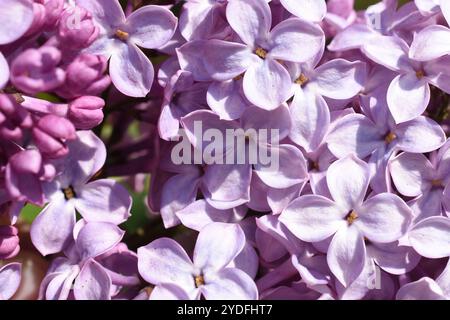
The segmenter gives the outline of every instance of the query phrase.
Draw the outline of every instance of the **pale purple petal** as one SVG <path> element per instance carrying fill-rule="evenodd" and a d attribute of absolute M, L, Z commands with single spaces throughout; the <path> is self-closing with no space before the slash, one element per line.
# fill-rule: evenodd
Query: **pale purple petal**
<path fill-rule="evenodd" d="M 337 121 L 334 127 L 328 135 L 326 139 L 329 149 L 335 156 L 340 158 L 352 153 L 361 158 L 365 158 L 384 143 L 384 138 L 375 125 L 369 118 L 359 114 L 350 114 Z"/>
<path fill-rule="evenodd" d="M 151 293 L 149 300 L 192 300 L 196 298 L 200 294 L 199 290 L 192 292 L 196 293 L 194 297 L 190 297 L 183 289 L 178 286 L 174 284 L 165 283 L 155 286 Z"/>
<path fill-rule="evenodd" d="M 140 8 L 130 14 L 127 18 L 124 31 L 128 32 L 130 36 L 130 41 L 141 47 L 151 49 L 157 49 L 167 43 L 172 37 L 175 32 L 177 25 L 177 18 L 167 9 L 163 7 L 154 5 L 148 5 Z"/>
<path fill-rule="evenodd" d="M 83 259 L 94 258 L 116 246 L 122 239 L 125 232 L 115 225 L 110 223 L 102 222 L 90 222 L 81 228 L 76 239 L 76 244 L 80 254 Z"/>
<path fill-rule="evenodd" d="M 188 293 L 195 289 L 194 276 L 193 277 L 194 268 L 192 263 L 185 251 L 178 243 L 171 239 L 167 238 L 160 238 L 143 247 L 138 248 L 137 252 L 138 258 L 138 267 L 140 275 L 148 282 L 157 285 L 165 283 L 174 284 L 179 286 Z"/>
<path fill-rule="evenodd" d="M 1 89 L 6 85 L 9 80 L 9 67 L 7 62 L 5 58 L 1 52 L 0 55 L 0 89 Z"/>
<path fill-rule="evenodd" d="M 7 44 L 13 42 L 18 39 L 28 30 L 32 23 L 34 18 L 32 2 L 25 0 L 2 0 L 0 3 L 0 21 L 2 21 L 2 29 L 0 32 L 0 45 Z"/>
<path fill-rule="evenodd" d="M 337 34 L 333 39 L 328 48 L 329 50 L 334 51 L 344 51 L 352 49 L 357 49 L 363 46 L 367 42 L 371 41 L 371 38 L 376 36 L 376 33 L 372 30 L 364 23 L 358 23 L 350 26 L 345 29 Z"/>
<path fill-rule="evenodd" d="M 206 274 L 213 273 L 225 267 L 241 252 L 244 247 L 246 242 L 245 235 L 240 225 L 217 222 L 206 226 L 200 231 L 195 248 L 193 260 L 195 267 L 201 270 Z"/>
<path fill-rule="evenodd" d="M 425 116 L 421 116 L 413 120 L 399 125 L 398 125 L 395 133 L 398 138 L 397 147 L 404 151 L 414 153 L 427 153 L 436 150 L 444 144 L 446 140 L 445 134 L 441 127 L 433 120 Z"/>
<path fill-rule="evenodd" d="M 327 10 L 327 6 L 325 0 L 281 0 L 282 5 L 292 14 L 301 18 L 305 20 L 313 21 L 314 22 L 318 22 L 322 21 L 326 14 Z"/>
<path fill-rule="evenodd" d="M 429 61 L 440 57 L 445 55 L 450 54 L 450 30 L 446 27 L 439 25 L 431 25 L 422 30 L 415 36 L 410 49 L 409 55 L 412 59 L 420 61 Z M 446 2 L 445 0 L 442 2 Z"/>
<path fill-rule="evenodd" d="M 242 81 L 228 80 L 230 81 L 214 82 L 209 86 L 207 94 L 207 101 L 210 108 L 223 120 L 234 120 L 239 119 L 245 110 L 245 108 L 250 104 L 245 98 L 243 94 Z"/>
<path fill-rule="evenodd" d="M 321 28 L 314 24 L 296 18 L 292 18 L 284 21 L 275 26 L 270 34 L 269 44 L 270 48 L 264 48 L 269 50 L 269 55 L 272 59 L 276 59 L 294 62 L 306 62 L 314 58 L 318 55 L 322 53 L 325 43 L 325 37 Z"/>
<path fill-rule="evenodd" d="M 450 256 L 450 219 L 445 217 L 431 217 L 421 221 L 412 227 L 408 234 L 409 240 L 414 249 L 421 255 L 428 258 L 433 258 L 433 259 L 446 257 Z"/>
<path fill-rule="evenodd" d="M 84 264 L 84 265 L 79 275 L 76 279 L 74 285 L 74 295 L 77 300 L 111 300 L 110 291 L 112 286 L 110 277 L 104 268 L 97 262 L 91 259 Z"/>
<path fill-rule="evenodd" d="M 435 170 L 429 160 L 422 154 L 403 153 L 390 161 L 389 166 L 390 172 L 394 183 L 398 191 L 403 195 L 410 197 L 414 197 L 419 196 L 428 185 L 426 181 L 427 179 L 431 178 L 433 170 Z"/>
<path fill-rule="evenodd" d="M 272 110 L 278 107 L 289 98 L 291 85 L 291 78 L 287 70 L 277 61 L 270 59 L 267 59 L 258 61 L 258 63 L 251 65 L 244 76 L 243 87 L 246 98 L 253 104 L 261 108 L 268 110 Z"/>
<path fill-rule="evenodd" d="M 370 177 L 369 167 L 365 162 L 359 159 L 355 155 L 350 155 L 335 162 L 328 168 L 327 177 L 327 184 L 330 192 L 335 202 L 343 208 L 349 210 L 354 209 L 362 203 L 368 188 Z"/>
<path fill-rule="evenodd" d="M 75 223 L 75 210 L 73 201 L 65 201 L 63 192 L 59 192 L 58 196 L 53 198 L 51 202 L 45 207 L 32 223 L 30 233 L 32 241 L 34 245 L 43 256 L 55 253 L 62 251 L 72 240 L 72 233 Z"/>
<path fill-rule="evenodd" d="M 272 21 L 270 8 L 266 1 L 254 0 L 232 0 L 228 2 L 226 12 L 227 20 L 232 28 L 239 36 L 244 43 L 256 49 L 257 41 L 265 40 L 271 27 Z"/>
<path fill-rule="evenodd" d="M 205 276 L 205 285 L 201 287 L 201 291 L 207 300 L 258 300 L 258 291 L 255 283 L 246 273 L 238 269 L 232 268 L 226 268 L 210 276 Z"/>
<path fill-rule="evenodd" d="M 366 64 L 360 61 L 352 62 L 342 59 L 335 59 L 324 64 L 315 69 L 315 74 L 311 81 L 313 86 L 317 93 L 326 97 L 334 99 L 340 99 L 342 100 L 351 98 L 360 92 L 365 81 L 366 75 Z"/>
<path fill-rule="evenodd" d="M 154 74 L 154 69 L 152 64 L 150 61 L 139 48 L 132 44 L 127 45 L 121 44 L 119 49 L 112 55 L 109 69 L 112 82 L 119 91 L 128 96 L 133 97 L 145 97 L 150 91 L 153 82 Z"/>
<path fill-rule="evenodd" d="M 110 179 L 100 179 L 92 182 L 75 191 L 77 196 L 76 200 L 74 202 L 75 207 L 87 222 L 93 222 L 97 221 L 110 222 L 118 225 L 119 224 L 127 220 L 130 215 L 132 200 L 128 192 L 121 184 L 114 180 Z"/>
<path fill-rule="evenodd" d="M 343 227 L 336 233 L 331 242 L 328 250 L 327 259 L 328 264 L 331 270 L 338 280 L 347 288 L 360 275 L 363 270 L 365 261 L 366 250 L 363 237 L 356 226 L 351 226 L 349 227 Z"/>
<path fill-rule="evenodd" d="M 105 31 L 109 31 L 113 29 L 122 25 L 125 21 L 125 15 L 122 9 L 118 0 L 76 0 L 77 5 L 81 6 L 91 13 L 96 21 Z"/>
<path fill-rule="evenodd" d="M 0 300 L 7 300 L 11 298 L 16 292 L 19 287 L 21 279 L 21 263 L 10 263 L 0 268 Z"/>
<path fill-rule="evenodd" d="M 387 243 L 395 241 L 402 237 L 407 231 L 412 219 L 412 211 L 402 199 L 396 195 L 387 193 L 382 193 L 368 199 L 360 208 L 356 209 L 359 216 L 354 223 L 369 240 L 379 243 Z"/>
<path fill-rule="evenodd" d="M 412 67 L 408 58 L 408 53 L 409 49 L 407 44 L 401 38 L 392 36 L 378 36 L 365 43 L 362 49 L 365 55 L 375 62 L 384 66 L 394 71 L 413 71 Z"/>
<path fill-rule="evenodd" d="M 316 242 L 324 240 L 331 236 L 342 227 L 345 227 L 347 223 L 345 219 L 347 213 L 332 201 L 322 196 L 310 195 L 305 195 L 293 201 L 289 205 L 281 214 L 279 220 L 297 237 L 302 240 L 310 242 Z"/>
<path fill-rule="evenodd" d="M 399 289 L 396 296 L 396 300 L 447 300 L 443 294 L 442 289 L 437 285 L 435 281 L 427 277 L 424 277 L 417 281 L 406 284 Z"/>
<path fill-rule="evenodd" d="M 427 107 L 430 100 L 430 88 L 425 79 L 420 79 L 420 81 L 414 72 L 402 75 L 398 75 L 390 84 L 387 94 L 387 100 L 390 111 L 396 123 L 402 123 L 416 118 L 423 114 L 423 113 Z"/>

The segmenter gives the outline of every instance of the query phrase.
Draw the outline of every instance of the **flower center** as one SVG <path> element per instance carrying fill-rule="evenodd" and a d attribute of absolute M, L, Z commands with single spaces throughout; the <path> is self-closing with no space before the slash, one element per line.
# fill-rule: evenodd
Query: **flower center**
<path fill-rule="evenodd" d="M 244 75 L 242 74 L 239 75 L 233 78 L 234 81 L 238 81 L 242 79 L 243 79 Z"/>
<path fill-rule="evenodd" d="M 72 199 L 76 197 L 76 194 L 72 186 L 67 187 L 69 188 L 65 188 L 62 190 L 64 194 L 65 199 L 68 200 Z"/>
<path fill-rule="evenodd" d="M 419 80 L 423 78 L 425 75 L 424 71 L 423 70 L 420 70 L 416 71 L 416 76 Z"/>
<path fill-rule="evenodd" d="M 435 179 L 431 181 L 432 186 L 435 187 L 443 187 L 443 181 L 439 179 Z"/>
<path fill-rule="evenodd" d="M 348 225 L 349 225 L 353 224 L 356 219 L 358 219 L 358 215 L 353 209 L 346 217 L 346 219 L 348 223 Z"/>
<path fill-rule="evenodd" d="M 118 29 L 115 33 L 115 37 L 121 40 L 122 41 L 127 41 L 129 37 L 129 33 L 126 32 L 122 30 Z"/>
<path fill-rule="evenodd" d="M 304 86 L 309 80 L 303 73 L 295 80 L 295 83 L 301 85 L 299 86 Z"/>
<path fill-rule="evenodd" d="M 205 284 L 204 278 L 203 275 L 197 275 L 199 276 L 195 276 L 194 279 L 196 288 L 198 288 L 203 285 Z"/>
<path fill-rule="evenodd" d="M 397 137 L 395 133 L 391 132 L 390 133 L 386 135 L 385 140 L 386 143 L 389 144 L 393 142 Z"/>
<path fill-rule="evenodd" d="M 255 54 L 262 59 L 265 59 L 267 55 L 268 51 L 260 47 L 259 47 L 255 50 Z"/>

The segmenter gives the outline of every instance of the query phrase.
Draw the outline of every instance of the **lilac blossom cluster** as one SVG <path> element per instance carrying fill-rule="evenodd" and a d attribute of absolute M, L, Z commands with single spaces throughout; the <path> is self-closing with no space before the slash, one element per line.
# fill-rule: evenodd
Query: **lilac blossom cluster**
<path fill-rule="evenodd" d="M 179 1 L 57 0 L 0 0 L 0 220 L 0 299 L 18 297 L 23 286 L 23 252 L 31 252 L 46 264 L 35 288 L 38 299 L 137 299 L 214 299 L 290 299 L 294 300 L 339 299 L 450 299 L 450 100 L 450 0 L 414 0 L 401 5 L 395 0 L 384 0 L 361 11 L 355 11 L 353 0 L 194 0 Z M 257 157 L 256 161 L 214 162 L 210 158 L 194 159 L 195 152 L 211 151 L 210 142 L 231 132 L 244 148 L 230 149 L 226 142 L 215 146 L 212 159 L 241 159 L 254 143 L 278 161 L 275 167 Z M 136 213 L 136 194 L 145 192 L 149 226 L 132 233 L 126 225 Z M 23 221 L 24 207 L 39 206 L 39 214 L 27 225 Z M 197 123 L 216 134 L 202 141 L 196 133 Z M 263 142 L 255 133 L 263 128 L 277 132 Z M 189 160 L 180 164 L 174 154 Z M 189 146 L 181 151 L 180 139 Z"/>

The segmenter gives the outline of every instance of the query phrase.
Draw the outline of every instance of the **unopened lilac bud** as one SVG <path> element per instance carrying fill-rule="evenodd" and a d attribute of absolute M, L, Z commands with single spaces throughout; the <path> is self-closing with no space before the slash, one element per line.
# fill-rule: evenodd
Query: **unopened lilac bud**
<path fill-rule="evenodd" d="M 89 130 L 98 125 L 102 122 L 104 117 L 102 109 L 105 105 L 104 100 L 98 97 L 90 96 L 85 96 L 72 101 L 69 105 L 68 119 L 74 124 L 77 129 L 85 130 Z"/>
<path fill-rule="evenodd" d="M 38 121 L 37 125 L 34 127 L 32 132 L 34 141 L 36 145 L 42 154 L 50 158 L 58 158 L 64 156 L 68 153 L 68 148 L 65 142 L 68 140 L 72 140 L 76 139 L 75 128 L 71 122 L 65 118 L 54 115 L 46 115 Z"/>
<path fill-rule="evenodd" d="M 34 13 L 33 21 L 30 27 L 26 33 L 25 36 L 29 36 L 37 33 L 41 31 L 42 31 L 43 28 L 45 24 L 45 20 L 46 12 L 45 7 L 41 2 L 40 0 L 35 0 L 33 3 L 33 15 Z"/>
<path fill-rule="evenodd" d="M 30 94 L 34 94 L 45 91 L 50 91 L 63 84 L 65 77 L 65 71 L 58 67 L 61 60 L 61 53 L 57 48 L 49 46 L 45 46 L 38 49 L 28 49 L 16 57 L 12 63 L 11 68 L 11 80 L 15 87 L 24 92 Z"/>
<path fill-rule="evenodd" d="M 20 151 L 10 157 L 5 172 L 5 185 L 11 199 L 18 201 L 28 201 L 35 204 L 42 205 L 44 200 L 40 178 L 42 174 L 42 163 L 43 165 L 42 157 L 39 151 L 35 149 L 29 149 Z"/>
<path fill-rule="evenodd" d="M 0 225 L 0 259 L 8 259 L 12 258 L 16 256 L 20 250 L 18 232 L 17 228 L 13 226 L 4 226 Z"/>
<path fill-rule="evenodd" d="M 44 25 L 47 30 L 49 30 L 55 26 L 58 22 L 64 9 L 65 1 L 66 0 L 40 0 L 38 1 L 42 2 L 45 8 L 45 25 Z"/>
<path fill-rule="evenodd" d="M 10 140 L 17 142 L 21 140 L 24 134 L 22 129 L 29 129 L 32 125 L 32 120 L 30 114 L 19 104 L 15 95 L 5 94 L 0 94 L 0 139 Z"/>
<path fill-rule="evenodd" d="M 110 85 L 111 81 L 109 76 L 105 74 L 107 67 L 107 59 L 103 56 L 87 54 L 81 54 L 70 63 L 66 70 L 66 80 L 62 86 L 57 89 L 56 93 L 61 96 L 67 99 L 71 99 L 87 95 L 94 96 L 100 95 Z"/>
<path fill-rule="evenodd" d="M 83 8 L 79 7 L 75 7 L 67 9 L 62 13 L 59 25 L 58 37 L 62 46 L 71 49 L 78 50 L 86 48 L 95 41 L 99 33 L 99 28 L 95 25 L 91 14 Z"/>

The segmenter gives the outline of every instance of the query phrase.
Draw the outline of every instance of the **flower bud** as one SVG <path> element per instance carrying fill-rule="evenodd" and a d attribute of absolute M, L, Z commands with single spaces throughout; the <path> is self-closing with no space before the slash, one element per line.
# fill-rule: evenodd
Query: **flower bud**
<path fill-rule="evenodd" d="M 67 99 L 71 99 L 83 96 L 85 95 L 96 96 L 100 95 L 111 83 L 109 76 L 104 74 L 107 68 L 107 59 L 102 56 L 87 54 L 81 54 L 70 63 L 66 70 L 66 82 L 55 92 L 59 95 Z"/>
<path fill-rule="evenodd" d="M 58 66 L 61 60 L 61 53 L 57 48 L 49 46 L 45 46 L 38 49 L 28 49 L 16 57 L 12 63 L 11 68 L 11 80 L 15 87 L 24 92 L 31 94 L 35 94 L 39 92 L 50 91 L 62 85 L 65 79 L 65 72 L 60 68 Z"/>
<path fill-rule="evenodd" d="M 69 49 L 78 50 L 86 48 L 92 44 L 96 39 L 99 33 L 99 29 L 95 25 L 91 14 L 83 8 L 79 7 L 73 7 L 65 10 L 61 16 L 59 26 L 58 35 L 61 45 Z"/>
<path fill-rule="evenodd" d="M 50 158 L 58 158 L 64 156 L 68 153 L 68 148 L 65 142 L 68 140 L 72 140 L 76 139 L 75 128 L 71 122 L 65 118 L 50 114 L 45 116 L 39 120 L 37 124 L 32 131 L 33 138 L 36 145 L 42 154 Z"/>
<path fill-rule="evenodd" d="M 16 227 L 12 226 L 6 226 L 0 225 L 0 259 L 9 259 L 15 257 L 18 253 L 20 249 L 19 242 L 18 231 Z"/>
<path fill-rule="evenodd" d="M 74 125 L 77 129 L 88 130 L 100 124 L 103 120 L 104 115 L 102 110 L 105 105 L 104 100 L 98 97 L 90 96 L 85 96 L 72 101 L 69 106 L 68 118 Z"/>

